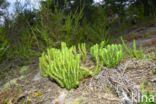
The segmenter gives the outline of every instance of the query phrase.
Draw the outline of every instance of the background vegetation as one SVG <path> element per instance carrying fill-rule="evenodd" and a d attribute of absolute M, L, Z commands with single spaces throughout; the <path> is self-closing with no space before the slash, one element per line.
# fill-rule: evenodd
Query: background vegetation
<path fill-rule="evenodd" d="M 31 57 L 37 54 L 38 55 L 44 50 L 48 47 L 59 47 L 61 42 L 63 41 L 70 45 L 77 45 L 80 43 L 87 43 L 89 46 L 95 43 L 98 43 L 104 40 L 110 42 L 112 37 L 118 36 L 123 33 L 120 32 L 136 24 L 149 18 L 154 18 L 156 14 L 156 0 L 105 0 L 100 3 L 96 3 L 92 0 L 50 0 L 42 1 L 39 9 L 38 10 L 31 8 L 26 7 L 30 4 L 22 5 L 18 0 L 15 4 L 16 6 L 14 15 L 10 18 L 7 8 L 8 8 L 9 4 L 6 0 L 0 0 L 0 9 L 1 7 L 0 15 L 2 26 L 1 24 L 0 31 L 1 36 L 0 41 L 2 42 L 1 51 L 3 48 L 4 52 L 0 57 L 15 58 L 26 58 Z"/>

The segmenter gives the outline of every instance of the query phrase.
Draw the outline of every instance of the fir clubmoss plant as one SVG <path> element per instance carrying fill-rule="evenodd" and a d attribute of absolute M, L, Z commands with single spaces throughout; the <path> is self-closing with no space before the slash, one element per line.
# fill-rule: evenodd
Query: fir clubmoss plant
<path fill-rule="evenodd" d="M 97 44 L 96 44 L 90 48 L 90 53 L 93 59 L 96 63 L 96 68 L 94 74 L 100 73 L 98 72 L 101 70 L 101 66 L 99 58 L 99 47 L 101 47 Z"/>
<path fill-rule="evenodd" d="M 96 62 L 96 64 L 101 64 L 107 67 L 113 67 L 117 65 L 121 60 L 123 58 L 123 54 L 122 45 L 118 45 L 114 44 L 105 46 L 103 41 L 100 45 L 97 44 L 93 46 L 90 48 L 90 52 L 93 58 Z"/>
<path fill-rule="evenodd" d="M 121 39 L 122 43 L 125 50 L 125 53 L 131 57 L 134 58 L 138 59 L 142 58 L 146 57 L 145 56 L 142 49 L 141 48 L 137 49 L 136 42 L 137 41 L 133 40 L 132 47 L 131 48 L 127 46 L 122 38 Z"/>
<path fill-rule="evenodd" d="M 87 53 L 86 44 L 84 43 L 80 43 L 82 44 L 78 44 L 78 50 L 81 56 L 83 63 L 87 58 Z"/>
<path fill-rule="evenodd" d="M 101 48 L 99 51 L 99 53 L 100 59 L 103 65 L 110 68 L 110 67 L 114 67 L 119 64 L 119 63 L 123 58 L 123 52 L 122 45 L 118 44 L 120 45 L 114 44 L 110 45 L 108 45 L 104 48 Z"/>
<path fill-rule="evenodd" d="M 81 79 L 90 75 L 91 75 L 91 71 L 85 68 L 81 68 L 80 65 L 80 54 L 75 54 L 75 47 L 68 48 L 65 43 L 62 43 L 61 45 L 61 49 L 57 49 L 53 48 L 47 50 L 47 53 L 43 53 L 39 60 L 40 62 L 40 66 L 41 74 L 46 77 L 49 77 L 54 80 L 62 87 L 64 87 L 68 89 L 76 88 L 79 84 Z"/>
<path fill-rule="evenodd" d="M 90 49 L 90 52 L 94 60 L 95 61 L 97 62 L 95 63 L 99 63 L 99 57 L 100 49 L 104 48 L 107 44 L 107 42 L 103 41 L 99 44 L 101 45 L 97 44 L 93 45 Z"/>
<path fill-rule="evenodd" d="M 99 51 L 100 47 L 99 49 L 100 46 L 97 44 L 93 45 L 90 49 L 91 57 L 92 55 L 93 59 L 96 63 L 97 64 L 99 64 Z"/>

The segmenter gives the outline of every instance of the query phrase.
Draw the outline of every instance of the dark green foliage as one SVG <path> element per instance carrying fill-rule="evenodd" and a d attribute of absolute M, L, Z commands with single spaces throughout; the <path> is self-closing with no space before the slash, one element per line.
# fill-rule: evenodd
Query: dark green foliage
<path fill-rule="evenodd" d="M 6 57 L 6 53 L 9 47 L 9 44 L 6 38 L 3 37 L 3 35 L 0 35 L 0 62 Z"/>
<path fill-rule="evenodd" d="M 91 22 L 84 18 L 85 12 L 84 14 L 85 9 L 84 11 L 85 8 L 83 7 L 67 14 L 62 10 L 55 7 L 54 11 L 52 12 L 47 8 L 42 8 L 40 12 L 40 20 L 37 25 L 32 28 L 33 32 L 33 33 L 37 38 L 39 42 L 39 46 L 41 47 L 44 46 L 48 47 L 53 46 L 57 46 L 63 41 L 70 45 L 76 44 L 74 45 L 76 45 L 80 43 L 85 43 L 90 44 L 97 43 L 102 40 L 106 40 L 109 41 L 108 31 L 107 26 L 108 26 L 107 21 L 107 19 L 103 11 L 102 10 L 97 8 L 94 12 L 98 12 L 97 15 L 103 14 L 98 18 L 92 15 L 90 18 L 93 20 L 93 19 L 97 19 Z M 99 22 L 102 21 L 104 22 Z"/>
<path fill-rule="evenodd" d="M 144 10 L 144 16 L 156 16 L 156 1 L 154 0 L 137 0 L 135 4 L 137 5 L 135 6 L 138 6 L 142 5 Z"/>
<path fill-rule="evenodd" d="M 104 40 L 109 43 L 112 37 L 117 34 L 132 26 L 136 23 L 140 23 L 136 21 L 144 20 L 145 14 L 150 13 L 149 16 L 154 16 L 155 7 L 155 0 L 149 0 L 147 1 L 143 0 L 129 1 L 129 5 L 125 3 L 129 0 L 105 0 L 105 3 L 98 4 L 94 4 L 93 0 L 46 0 L 41 2 L 41 6 L 39 10 L 31 10 L 30 8 L 24 8 L 20 2 L 16 2 L 16 6 L 15 10 L 17 15 L 11 19 L 5 15 L 0 15 L 5 17 L 3 28 L 5 28 L 6 32 L 4 34 L 7 38 L 10 44 L 7 54 L 9 58 L 18 58 L 16 57 L 28 58 L 34 56 L 34 53 L 40 54 L 44 50 L 48 47 L 60 47 L 60 43 L 63 41 L 67 43 L 69 46 L 76 45 L 76 46 L 80 43 L 85 43 L 89 46 L 100 42 Z M 5 0 L 0 1 L 1 8 L 7 8 L 8 4 Z M 137 57 L 138 52 L 132 52 L 135 53 L 135 57 Z M 27 6 L 29 7 L 29 4 L 24 4 Z M 83 52 L 83 58 L 85 55 Z M 115 16 L 118 15 L 118 17 Z"/>

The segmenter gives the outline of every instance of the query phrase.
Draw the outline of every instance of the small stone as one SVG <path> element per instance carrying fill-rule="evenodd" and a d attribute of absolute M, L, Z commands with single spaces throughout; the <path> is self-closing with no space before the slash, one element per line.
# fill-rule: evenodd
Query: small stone
<path fill-rule="evenodd" d="M 34 76 L 33 81 L 37 81 L 41 79 L 42 78 L 39 72 Z"/>
<path fill-rule="evenodd" d="M 154 78 L 150 81 L 156 83 L 156 78 Z"/>

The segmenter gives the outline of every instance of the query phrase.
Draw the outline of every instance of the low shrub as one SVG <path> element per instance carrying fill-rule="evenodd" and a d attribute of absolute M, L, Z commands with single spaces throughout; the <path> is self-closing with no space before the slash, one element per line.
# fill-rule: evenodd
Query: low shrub
<path fill-rule="evenodd" d="M 61 43 L 61 49 L 57 49 L 53 48 L 47 49 L 47 50 L 46 54 L 45 51 L 39 59 L 40 63 L 39 65 L 40 65 L 41 74 L 46 77 L 49 77 L 54 80 L 62 87 L 64 87 L 68 89 L 76 88 L 79 84 L 81 79 L 82 79 L 90 75 L 91 75 L 91 71 L 85 68 L 81 68 L 80 63 L 80 54 L 76 54 L 75 51 L 76 48 L 74 46 L 70 48 L 69 49 L 66 45 L 66 43 Z"/>

